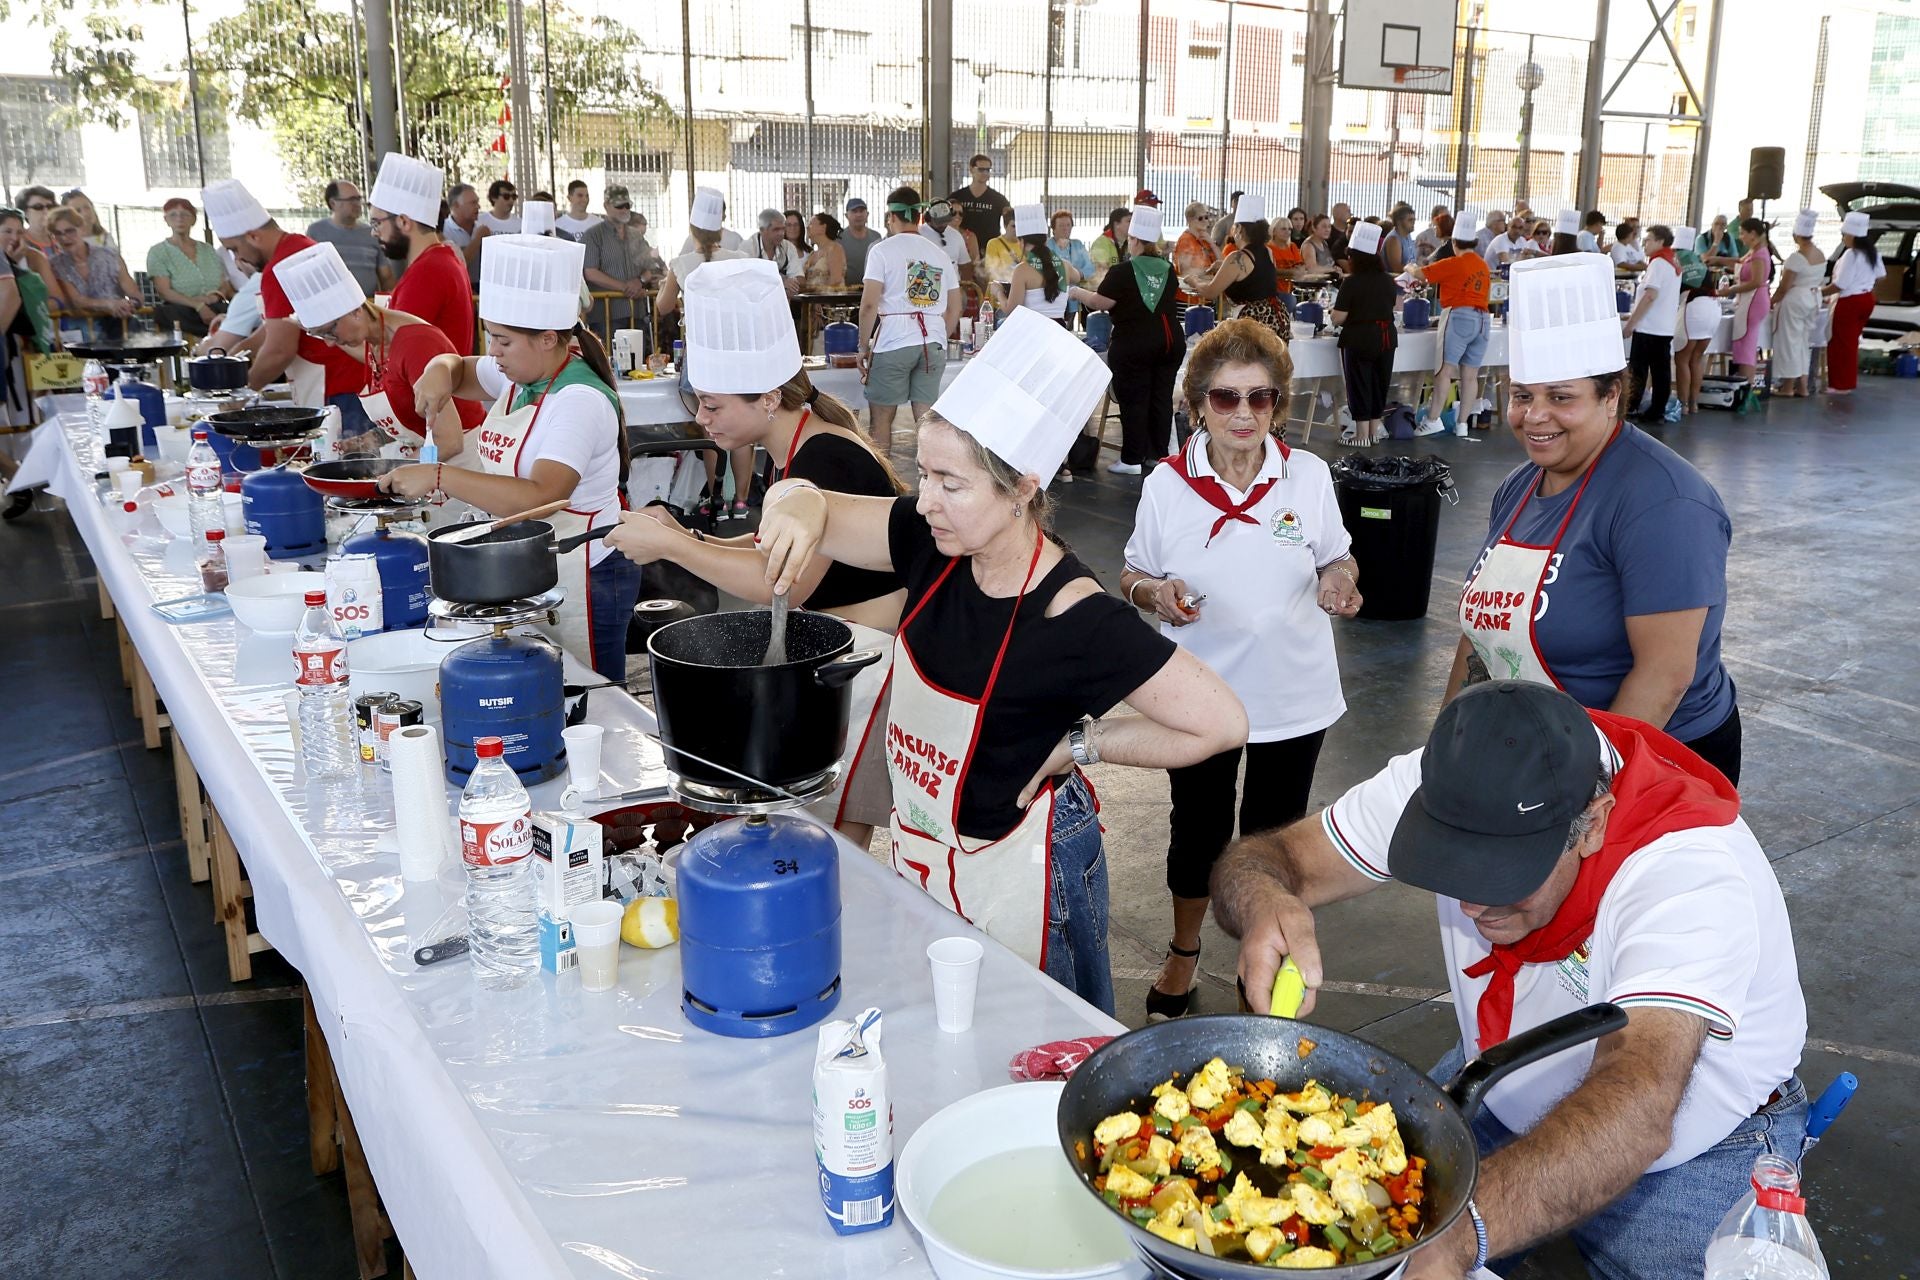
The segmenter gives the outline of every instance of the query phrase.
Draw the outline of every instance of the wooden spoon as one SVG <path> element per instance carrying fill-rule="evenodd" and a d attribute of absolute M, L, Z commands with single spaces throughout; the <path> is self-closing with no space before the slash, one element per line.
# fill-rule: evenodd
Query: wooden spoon
<path fill-rule="evenodd" d="M 517 523 L 550 515 L 566 508 L 570 499 L 561 499 L 541 506 L 487 522 L 475 522 L 444 535 L 438 541 L 443 545 L 463 544 L 481 538 L 494 531 Z"/>

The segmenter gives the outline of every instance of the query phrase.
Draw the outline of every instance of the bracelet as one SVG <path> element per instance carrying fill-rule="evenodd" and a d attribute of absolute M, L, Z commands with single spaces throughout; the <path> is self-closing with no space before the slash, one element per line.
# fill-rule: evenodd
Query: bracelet
<path fill-rule="evenodd" d="M 1469 1198 L 1466 1207 L 1476 1237 L 1476 1255 L 1468 1269 L 1469 1273 L 1485 1267 L 1489 1256 L 1489 1239 L 1486 1225 L 1473 1199 Z"/>
<path fill-rule="evenodd" d="M 1344 560 L 1331 564 L 1319 572 L 1339 572 L 1349 577 L 1350 583 L 1357 588 L 1357 578 Z"/>
<path fill-rule="evenodd" d="M 441 483 L 443 472 L 443 464 L 436 463 L 436 475 L 434 487 L 435 491 L 443 491 L 441 488 Z"/>
<path fill-rule="evenodd" d="M 781 482 L 788 486 L 769 502 L 763 500 L 763 512 L 773 506 L 784 500 L 792 493 L 801 489 L 811 489 L 819 492 L 819 486 L 806 478 L 794 478 Z"/>
<path fill-rule="evenodd" d="M 707 542 L 707 538 L 704 531 L 697 528 L 693 528 L 688 531 L 698 540 L 703 543 Z"/>
<path fill-rule="evenodd" d="M 1140 585 L 1150 582 L 1161 583 L 1167 580 L 1143 576 L 1130 586 L 1127 599 L 1129 604 L 1137 609 L 1141 609 L 1134 597 L 1134 593 Z M 1147 610 L 1152 608 L 1148 605 Z"/>
<path fill-rule="evenodd" d="M 1100 763 L 1101 757 L 1093 738 L 1093 729 L 1096 722 L 1090 717 L 1082 720 L 1067 736 L 1071 756 L 1078 767 L 1085 767 Z"/>

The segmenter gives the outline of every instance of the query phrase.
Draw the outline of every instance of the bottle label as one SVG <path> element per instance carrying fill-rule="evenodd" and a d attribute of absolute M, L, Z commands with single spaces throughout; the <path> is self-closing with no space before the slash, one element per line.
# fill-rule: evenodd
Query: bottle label
<path fill-rule="evenodd" d="M 295 650 L 293 655 L 296 663 L 296 684 L 305 687 L 344 685 L 348 680 L 344 646 L 323 649 Z"/>
<path fill-rule="evenodd" d="M 526 857 L 532 850 L 532 826 L 529 812 L 523 811 L 510 818 L 495 822 L 473 822 L 462 818 L 460 823 L 463 857 L 466 866 L 495 867 L 510 865 Z"/>
<path fill-rule="evenodd" d="M 187 473 L 187 482 L 190 489 L 203 491 L 221 488 L 220 468 L 216 465 L 210 466 L 202 465 L 190 468 Z"/>

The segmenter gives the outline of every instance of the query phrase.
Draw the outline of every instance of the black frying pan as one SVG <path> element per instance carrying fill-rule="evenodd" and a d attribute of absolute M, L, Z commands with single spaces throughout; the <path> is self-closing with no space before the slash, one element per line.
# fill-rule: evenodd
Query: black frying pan
<path fill-rule="evenodd" d="M 1463 1211 L 1477 1179 L 1477 1148 L 1469 1123 L 1491 1085 L 1512 1071 L 1624 1027 L 1627 1015 L 1617 1006 L 1601 1002 L 1514 1036 L 1471 1062 L 1444 1089 L 1417 1068 L 1358 1037 L 1303 1022 L 1261 1015 L 1224 1014 L 1168 1020 L 1118 1037 L 1093 1053 L 1068 1079 L 1057 1110 L 1058 1139 L 1089 1193 L 1100 1168 L 1090 1135 L 1099 1122 L 1121 1111 L 1138 1110 L 1153 1088 L 1177 1072 L 1185 1079 L 1216 1055 L 1251 1079 L 1273 1079 L 1283 1092 L 1296 1092 L 1313 1078 L 1333 1092 L 1393 1105 L 1408 1154 L 1426 1158 L 1423 1228 L 1413 1245 L 1374 1262 L 1313 1269 L 1311 1274 L 1353 1280 L 1384 1275 L 1447 1229 Z M 1275 1273 L 1246 1259 L 1220 1259 L 1168 1242 L 1120 1214 L 1136 1248 L 1170 1273 L 1196 1280 L 1255 1280 Z M 1316 1043 L 1304 1060 L 1297 1049 L 1302 1037 Z M 1076 1157 L 1075 1143 L 1085 1143 L 1087 1159 Z"/>

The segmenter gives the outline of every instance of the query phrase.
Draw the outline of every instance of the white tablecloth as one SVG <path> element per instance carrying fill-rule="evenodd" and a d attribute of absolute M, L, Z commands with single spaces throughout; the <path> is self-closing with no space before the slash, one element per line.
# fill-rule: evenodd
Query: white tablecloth
<path fill-rule="evenodd" d="M 662 425 L 692 421 L 679 398 L 676 379 L 658 378 L 649 380 L 622 380 L 618 390 L 630 424 Z M 857 413 L 868 406 L 858 368 L 809 368 L 809 377 L 816 388 L 841 400 Z M 950 385 L 965 361 L 949 360 L 942 378 L 942 389 Z"/>
<path fill-rule="evenodd" d="M 305 976 L 383 1200 L 415 1271 L 426 1280 L 542 1277 L 929 1276 L 921 1244 L 901 1216 L 886 1230 L 844 1239 L 833 1235 L 818 1205 L 810 1120 L 811 1031 L 768 1041 L 729 1040 L 693 1030 L 679 1011 L 678 951 L 623 951 L 618 990 L 587 996 L 574 974 L 504 995 L 480 992 L 461 961 L 420 970 L 410 956 L 459 883 L 404 885 L 391 846 L 390 792 L 383 774 L 343 783 L 309 783 L 297 769 L 281 700 L 288 684 L 242 684 L 235 668 L 265 642 L 230 618 L 175 628 L 145 606 L 193 590 L 184 555 L 150 543 L 127 544 L 107 526 L 90 479 L 97 463 L 90 434 L 70 416 L 37 431 L 29 468 L 63 498 L 249 871 L 260 933 Z M 957 1037 L 936 1031 L 923 949 L 936 937 L 974 932 L 851 846 L 842 846 L 844 1017 L 872 1004 L 884 1008 L 898 1147 L 936 1109 L 966 1094 L 1005 1082 L 1008 1058 L 1038 1041 L 1118 1030 L 1118 1026 L 987 939 L 975 1029 Z M 641 781 L 648 714 L 629 698 L 605 690 L 592 695 L 590 719 L 608 726 L 608 770 L 628 786 Z M 535 791 L 535 805 L 553 805 L 552 782 Z"/>

